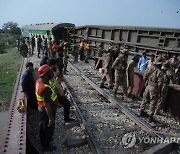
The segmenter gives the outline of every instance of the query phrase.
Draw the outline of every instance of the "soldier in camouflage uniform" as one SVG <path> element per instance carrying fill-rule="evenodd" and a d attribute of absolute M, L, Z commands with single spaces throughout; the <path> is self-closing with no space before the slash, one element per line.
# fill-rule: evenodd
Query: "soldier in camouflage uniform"
<path fill-rule="evenodd" d="M 103 47 L 102 43 L 100 43 L 97 48 L 98 52 L 97 52 L 99 57 L 102 57 L 103 53 Z"/>
<path fill-rule="evenodd" d="M 176 83 L 175 74 L 170 68 L 170 64 L 171 63 L 167 62 L 165 63 L 164 64 L 162 68 L 163 73 L 164 71 L 163 81 L 163 85 L 160 93 L 158 98 L 158 102 L 156 106 L 155 113 L 154 113 L 155 115 L 159 114 L 159 112 L 165 104 L 166 103 L 169 86 L 169 83 L 173 83 L 174 85 Z"/>
<path fill-rule="evenodd" d="M 139 56 L 136 54 L 135 54 L 131 61 L 128 63 L 126 70 L 127 84 L 127 91 L 128 97 L 131 97 L 132 95 L 132 93 L 134 85 L 134 69 L 136 66 L 139 60 Z"/>
<path fill-rule="evenodd" d="M 108 81 L 108 85 L 109 89 L 112 89 L 113 87 L 113 82 L 112 71 L 113 57 L 113 50 L 114 52 L 113 48 L 110 47 L 108 50 L 108 53 L 106 54 L 105 65 L 105 72 L 103 76 L 101 81 L 100 88 L 103 88 L 104 86 L 104 82 L 105 84 L 106 80 Z"/>
<path fill-rule="evenodd" d="M 127 63 L 128 55 L 128 51 L 127 49 L 123 49 L 122 51 L 123 52 L 119 54 L 119 55 L 115 60 L 112 66 L 113 69 L 114 67 L 115 71 L 115 83 L 113 91 L 114 91 L 114 97 L 116 97 L 117 91 L 120 85 L 124 86 L 123 87 L 123 91 L 124 95 L 127 95 L 127 91 L 126 78 L 126 73 Z"/>
<path fill-rule="evenodd" d="M 146 71 L 144 75 L 144 79 L 146 84 L 146 87 L 143 95 L 143 99 L 140 106 L 140 116 L 147 117 L 148 117 L 147 113 L 144 111 L 145 109 L 146 104 L 148 104 L 148 100 L 150 101 L 149 110 L 149 122 L 155 122 L 155 119 L 153 117 L 155 110 L 155 108 L 157 104 L 158 99 L 158 95 L 160 94 L 163 84 L 163 80 L 164 74 L 162 70 L 161 69 L 163 61 L 161 58 L 157 58 L 152 66 Z"/>

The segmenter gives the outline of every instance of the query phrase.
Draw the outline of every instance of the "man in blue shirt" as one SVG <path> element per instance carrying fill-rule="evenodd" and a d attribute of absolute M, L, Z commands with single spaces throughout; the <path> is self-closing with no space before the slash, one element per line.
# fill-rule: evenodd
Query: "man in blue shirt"
<path fill-rule="evenodd" d="M 28 109 L 29 107 L 37 110 L 37 102 L 35 92 L 35 81 L 32 74 L 33 70 L 33 63 L 29 62 L 27 62 L 26 65 L 26 70 L 23 75 L 22 78 L 22 84 L 21 82 L 22 89 L 22 93 L 23 91 L 27 99 L 27 103 Z"/>
<path fill-rule="evenodd" d="M 146 53 L 145 50 L 142 54 L 142 56 L 139 60 L 138 65 L 138 70 L 143 73 L 146 71 L 147 67 L 147 62 L 149 59 L 150 58 L 146 57 Z"/>

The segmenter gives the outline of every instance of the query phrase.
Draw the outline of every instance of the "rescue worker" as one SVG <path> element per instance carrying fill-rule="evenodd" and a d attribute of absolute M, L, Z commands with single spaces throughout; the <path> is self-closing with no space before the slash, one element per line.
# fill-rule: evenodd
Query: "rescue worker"
<path fill-rule="evenodd" d="M 128 97 L 132 97 L 132 93 L 134 86 L 134 69 L 136 66 L 139 60 L 139 56 L 136 54 L 135 54 L 132 59 L 130 62 L 129 60 L 129 62 L 126 69 L 127 84 L 127 95 Z"/>
<path fill-rule="evenodd" d="M 115 83 L 113 91 L 114 93 L 114 97 L 116 97 L 117 92 L 120 85 L 124 86 L 123 87 L 123 91 L 124 95 L 127 95 L 127 91 L 126 76 L 127 61 L 128 57 L 128 51 L 127 49 L 123 49 L 122 51 L 123 52 L 119 54 L 119 55 L 115 60 L 112 66 L 113 69 L 114 67 L 115 71 Z"/>
<path fill-rule="evenodd" d="M 146 86 L 145 90 L 143 94 L 143 99 L 140 106 L 140 116 L 144 117 L 148 117 L 148 115 L 145 111 L 145 107 L 147 103 L 148 105 L 148 101 L 150 102 L 149 109 L 149 122 L 156 122 L 156 121 L 153 117 L 155 110 L 155 108 L 157 104 L 158 99 L 158 95 L 160 94 L 163 84 L 163 80 L 164 74 L 162 70 L 161 69 L 163 62 L 164 61 L 160 58 L 157 58 L 152 66 L 146 71 L 144 75 L 144 79 Z"/>
<path fill-rule="evenodd" d="M 21 82 L 22 88 L 22 93 L 23 91 L 25 95 L 27 100 L 27 106 L 29 109 L 29 107 L 34 109 L 36 110 L 38 109 L 36 97 L 35 92 L 35 81 L 32 73 L 33 71 L 33 63 L 29 62 L 27 62 L 26 65 L 26 70 L 23 75 L 22 78 L 22 84 Z"/>
<path fill-rule="evenodd" d="M 63 78 L 61 74 L 59 74 L 57 81 L 56 90 L 55 90 L 58 96 L 59 101 L 62 106 L 63 106 L 64 110 L 64 122 L 67 123 L 71 122 L 75 122 L 75 119 L 73 119 L 69 117 L 70 113 L 70 105 L 71 107 L 70 102 L 67 98 L 66 95 L 66 89 L 63 89 L 62 85 L 61 84 L 63 80 Z"/>
<path fill-rule="evenodd" d="M 173 83 L 174 84 L 176 83 L 175 74 L 172 70 L 171 72 L 170 66 L 170 62 L 167 61 L 167 62 L 163 64 L 162 71 L 164 72 L 163 85 L 160 93 L 158 98 L 158 102 L 156 106 L 155 113 L 153 114 L 158 115 L 160 110 L 166 105 L 167 96 L 169 87 L 169 83 Z"/>
<path fill-rule="evenodd" d="M 112 71 L 113 57 L 113 51 L 110 47 L 110 49 L 108 49 L 108 53 L 106 54 L 105 63 L 105 72 L 103 76 L 100 84 L 100 88 L 104 88 L 104 84 L 106 81 L 106 80 L 108 81 L 108 85 L 109 89 L 113 89 L 113 82 Z"/>
<path fill-rule="evenodd" d="M 71 119 L 69 116 L 70 112 L 70 106 L 71 106 L 69 101 L 66 97 L 64 93 L 64 91 L 61 85 L 62 79 L 62 75 L 57 72 L 57 61 L 53 59 L 50 59 L 48 64 L 50 67 L 53 74 L 53 76 L 51 80 L 49 80 L 49 84 L 51 88 L 55 91 L 58 97 L 59 103 L 63 106 L 64 110 L 64 121 L 65 123 L 70 122 L 71 122 L 75 119 Z"/>
<path fill-rule="evenodd" d="M 49 85 L 49 81 L 52 77 L 52 75 L 51 70 L 49 66 L 45 64 L 38 69 L 38 73 L 40 77 L 36 82 L 36 94 L 38 106 L 38 108 L 40 115 L 40 141 L 44 151 L 51 151 L 56 149 L 56 147 L 51 145 L 50 142 L 52 140 L 53 130 L 54 132 L 55 121 L 56 109 L 57 111 L 58 98 L 55 92 Z"/>
<path fill-rule="evenodd" d="M 25 44 L 25 40 L 23 40 L 21 45 L 20 46 L 20 52 L 23 57 L 27 58 L 28 51 L 28 47 L 26 43 Z"/>
<path fill-rule="evenodd" d="M 88 63 L 89 57 L 91 53 L 91 45 L 90 47 L 91 41 L 87 41 L 89 42 L 85 45 L 84 51 L 85 55 L 85 63 Z"/>
<path fill-rule="evenodd" d="M 83 39 L 80 43 L 79 48 L 80 60 L 83 61 L 84 59 L 84 50 L 85 40 Z"/>

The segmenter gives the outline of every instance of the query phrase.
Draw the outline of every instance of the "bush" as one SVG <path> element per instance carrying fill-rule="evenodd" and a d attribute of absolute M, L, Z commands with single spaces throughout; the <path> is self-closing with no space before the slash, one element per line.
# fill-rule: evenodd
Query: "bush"
<path fill-rule="evenodd" d="M 5 38 L 7 39 L 3 39 L 3 40 L 0 44 L 0 54 L 2 54 L 6 53 L 8 49 L 15 47 L 16 47 L 16 39 L 20 37 L 19 35 L 14 35 L 16 36 L 9 36 Z"/>

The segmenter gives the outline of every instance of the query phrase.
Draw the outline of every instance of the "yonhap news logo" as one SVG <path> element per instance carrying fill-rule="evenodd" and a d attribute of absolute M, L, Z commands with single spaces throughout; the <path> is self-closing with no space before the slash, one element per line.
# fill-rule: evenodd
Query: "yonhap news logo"
<path fill-rule="evenodd" d="M 130 148 L 134 146 L 136 142 L 136 138 L 135 134 L 131 133 L 129 133 L 125 134 L 122 138 L 122 142 L 124 146 L 124 148 Z"/>
<path fill-rule="evenodd" d="M 163 138 L 155 137 L 151 137 L 147 135 L 147 136 L 136 137 L 136 135 L 133 131 L 133 133 L 127 133 L 123 135 L 122 139 L 122 143 L 124 147 L 125 148 L 129 148 L 133 147 L 136 143 L 151 144 L 156 144 L 171 143 L 180 143 L 180 137 L 167 137 Z"/>

